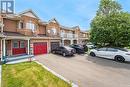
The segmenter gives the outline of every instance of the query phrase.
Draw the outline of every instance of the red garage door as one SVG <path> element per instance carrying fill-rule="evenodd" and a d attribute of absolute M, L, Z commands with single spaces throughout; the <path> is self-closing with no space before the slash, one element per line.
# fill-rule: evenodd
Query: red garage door
<path fill-rule="evenodd" d="M 47 42 L 40 42 L 38 43 L 34 43 L 34 55 L 45 54 L 47 53 Z"/>

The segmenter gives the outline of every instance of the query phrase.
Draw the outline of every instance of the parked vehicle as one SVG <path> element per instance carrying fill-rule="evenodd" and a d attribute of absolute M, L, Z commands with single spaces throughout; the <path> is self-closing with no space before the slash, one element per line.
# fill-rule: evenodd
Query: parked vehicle
<path fill-rule="evenodd" d="M 84 54 L 85 53 L 84 48 L 82 45 L 78 45 L 74 44 L 69 46 L 73 48 L 77 51 L 75 52 L 79 54 Z"/>
<path fill-rule="evenodd" d="M 73 56 L 75 53 L 75 49 L 72 48 L 67 46 L 59 46 L 61 47 L 57 47 L 57 48 L 52 50 L 52 53 L 57 54 L 63 55 L 64 57 L 67 56 Z"/>
<path fill-rule="evenodd" d="M 110 59 L 114 59 L 116 61 L 121 62 L 130 61 L 130 51 L 126 50 L 128 49 L 120 48 L 113 48 L 109 47 L 111 48 L 105 47 L 104 48 L 94 49 L 91 50 L 90 53 L 91 56 L 96 57 L 94 56 L 101 57 Z"/>
<path fill-rule="evenodd" d="M 94 44 L 90 43 L 86 44 L 86 46 L 90 49 L 96 48 L 96 46 Z"/>

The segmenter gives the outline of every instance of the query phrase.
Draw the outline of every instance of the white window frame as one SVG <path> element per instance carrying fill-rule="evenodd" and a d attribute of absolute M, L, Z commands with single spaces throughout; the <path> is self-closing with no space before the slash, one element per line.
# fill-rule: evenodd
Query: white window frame
<path fill-rule="evenodd" d="M 19 41 L 13 41 L 13 47 L 14 48 L 19 48 Z M 17 44 L 17 46 L 14 45 L 16 42 Z"/>
<path fill-rule="evenodd" d="M 52 32 L 54 36 L 55 35 L 57 34 L 57 29 L 56 28 L 52 28 L 51 30 L 51 34 Z"/>
<path fill-rule="evenodd" d="M 23 29 L 24 27 L 24 26 L 23 24 L 23 28 L 21 27 L 21 23 L 23 23 L 21 20 L 18 25 L 18 27 L 19 29 Z"/>
<path fill-rule="evenodd" d="M 20 48 L 25 48 L 25 41 L 20 41 Z M 23 45 L 24 43 L 24 47 Z"/>
<path fill-rule="evenodd" d="M 26 23 L 26 29 L 30 29 L 34 32 L 36 28 L 36 25 L 31 21 L 30 21 Z"/>

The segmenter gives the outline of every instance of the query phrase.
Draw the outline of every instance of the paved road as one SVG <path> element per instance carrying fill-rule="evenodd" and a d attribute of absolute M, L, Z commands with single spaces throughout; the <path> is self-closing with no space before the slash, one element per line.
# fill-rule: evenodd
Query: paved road
<path fill-rule="evenodd" d="M 77 84 L 81 87 L 130 87 L 130 63 L 120 63 L 110 60 L 98 58 L 94 58 L 86 55 L 77 55 L 73 57 L 63 57 L 58 55 L 48 54 L 46 55 L 36 56 L 36 59 L 42 63 L 56 72 L 61 75 Z"/>

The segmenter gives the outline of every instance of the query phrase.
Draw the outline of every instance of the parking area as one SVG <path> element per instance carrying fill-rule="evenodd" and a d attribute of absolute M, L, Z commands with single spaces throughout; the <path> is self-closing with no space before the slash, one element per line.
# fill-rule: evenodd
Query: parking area
<path fill-rule="evenodd" d="M 85 55 L 76 55 L 73 57 L 63 57 L 58 55 L 50 54 L 46 54 L 48 55 L 43 55 L 37 56 L 35 57 L 37 61 L 38 61 L 56 72 L 61 75 L 77 84 L 81 87 L 130 87 L 130 63 L 120 63 L 110 60 L 99 58 L 89 57 L 91 56 Z"/>

